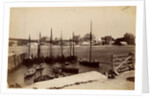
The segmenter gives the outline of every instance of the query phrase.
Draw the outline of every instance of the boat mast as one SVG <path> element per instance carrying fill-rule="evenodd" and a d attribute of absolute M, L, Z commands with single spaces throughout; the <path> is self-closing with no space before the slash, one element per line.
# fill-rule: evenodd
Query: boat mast
<path fill-rule="evenodd" d="M 61 55 L 63 58 L 63 47 L 62 36 L 62 31 L 61 33 Z"/>
<path fill-rule="evenodd" d="M 74 31 L 73 33 L 72 39 L 73 43 L 73 57 L 75 53 L 74 52 Z"/>
<path fill-rule="evenodd" d="M 72 48 L 71 37 L 69 41 L 70 45 L 70 57 L 71 55 L 71 50 Z"/>
<path fill-rule="evenodd" d="M 30 47 L 31 43 L 30 45 L 31 38 L 30 40 L 30 34 L 29 36 L 29 40 L 28 44 L 29 42 L 28 49 L 28 57 L 30 57 Z"/>
<path fill-rule="evenodd" d="M 39 59 L 40 56 L 40 50 L 41 38 L 41 33 L 39 33 L 39 39 L 38 48 L 38 52 L 37 55 Z"/>
<path fill-rule="evenodd" d="M 90 27 L 90 49 L 89 58 L 89 62 L 91 62 L 92 54 L 92 22 L 91 20 Z"/>
<path fill-rule="evenodd" d="M 51 31 L 50 40 L 50 57 L 52 57 L 53 56 L 52 51 L 52 29 L 51 27 Z"/>

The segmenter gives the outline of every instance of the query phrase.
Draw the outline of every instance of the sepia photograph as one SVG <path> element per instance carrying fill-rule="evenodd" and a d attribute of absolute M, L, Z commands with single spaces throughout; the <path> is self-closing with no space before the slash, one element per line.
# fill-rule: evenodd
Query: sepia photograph
<path fill-rule="evenodd" d="M 85 6 L 81 7 L 10 7 L 9 26 L 9 39 L 8 54 L 7 77 L 7 88 L 10 89 L 63 89 L 71 90 L 73 89 L 88 90 L 135 90 L 135 72 L 136 67 L 135 62 L 136 44 L 136 6 L 89 6 L 83 7 Z"/>

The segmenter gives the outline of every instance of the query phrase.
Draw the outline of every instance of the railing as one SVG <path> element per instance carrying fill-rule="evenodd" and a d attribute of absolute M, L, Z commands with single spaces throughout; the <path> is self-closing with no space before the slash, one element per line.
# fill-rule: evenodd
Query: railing
<path fill-rule="evenodd" d="M 135 68 L 134 64 L 135 66 L 135 57 L 133 53 L 128 53 L 130 54 L 117 54 L 113 55 L 115 54 L 111 55 L 111 69 L 117 74 L 121 73 L 122 72 L 130 70 Z"/>

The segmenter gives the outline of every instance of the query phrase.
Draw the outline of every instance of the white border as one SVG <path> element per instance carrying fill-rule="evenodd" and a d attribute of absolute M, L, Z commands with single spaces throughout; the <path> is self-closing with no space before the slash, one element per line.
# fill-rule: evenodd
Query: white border
<path fill-rule="evenodd" d="M 147 44 L 147 55 L 148 65 L 150 65 L 150 8 L 149 3 L 150 5 L 150 0 L 145 0 L 145 11 L 146 17 L 145 15 L 146 20 L 145 18 L 146 26 L 146 30 Z M 150 82 L 149 83 L 150 79 L 150 67 L 148 66 L 147 65 L 148 73 L 147 71 L 148 77 L 148 84 L 150 84 Z M 148 91 L 150 89 L 150 85 L 149 86 Z"/>
<path fill-rule="evenodd" d="M 1 92 L 4 93 L 9 94 L 7 93 L 24 94 L 47 94 L 60 95 L 69 94 L 73 95 L 78 94 L 85 95 L 94 94 L 98 95 L 100 94 L 109 95 L 107 94 L 116 95 L 138 95 L 142 93 L 142 73 L 143 55 L 143 1 L 116 1 L 110 2 L 112 1 L 107 1 L 99 2 L 101 1 L 93 2 L 89 1 L 91 2 L 29 2 L 31 3 L 27 2 L 21 3 L 23 2 L 17 3 L 5 3 L 4 10 L 4 27 L 3 42 L 2 63 L 2 67 L 1 72 L 2 70 L 2 74 L 1 78 L 2 78 Z M 8 48 L 9 27 L 9 15 L 10 7 L 73 7 L 71 6 L 75 7 L 79 7 L 79 6 L 83 7 L 88 6 L 136 6 L 137 10 L 136 21 L 136 60 L 135 83 L 135 90 L 44 90 L 38 89 L 40 90 L 22 89 L 8 89 L 7 86 L 7 74 Z"/>

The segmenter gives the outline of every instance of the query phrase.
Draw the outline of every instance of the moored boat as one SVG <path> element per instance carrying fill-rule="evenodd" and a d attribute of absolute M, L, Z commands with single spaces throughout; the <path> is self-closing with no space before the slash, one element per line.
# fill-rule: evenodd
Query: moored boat
<path fill-rule="evenodd" d="M 34 68 L 37 70 L 43 70 L 44 68 L 45 67 L 41 64 L 39 65 L 38 65 Z"/>
<path fill-rule="evenodd" d="M 36 70 L 33 68 L 30 69 L 26 72 L 24 74 L 24 78 L 26 78 L 32 76 L 36 73 Z"/>
<path fill-rule="evenodd" d="M 91 25 L 90 38 L 90 49 L 89 56 L 89 60 L 81 60 L 80 58 L 79 63 L 82 65 L 93 67 L 99 67 L 99 62 L 94 60 L 92 60 L 92 23 L 91 21 Z"/>
<path fill-rule="evenodd" d="M 99 62 L 97 61 L 90 61 L 92 62 L 82 60 L 78 62 L 82 65 L 93 67 L 99 67 Z"/>
<path fill-rule="evenodd" d="M 73 65 L 68 62 L 65 62 L 63 66 L 61 68 L 62 71 L 64 72 L 77 74 L 79 72 L 79 68 L 78 67 Z"/>
<path fill-rule="evenodd" d="M 43 75 L 38 77 L 34 79 L 34 83 L 37 82 L 48 80 L 54 79 L 56 77 L 54 75 L 50 74 L 46 75 Z"/>
<path fill-rule="evenodd" d="M 63 73 L 64 72 L 67 72 L 77 74 L 79 72 L 79 68 L 74 67 L 70 66 L 66 66 L 62 68 Z"/>

